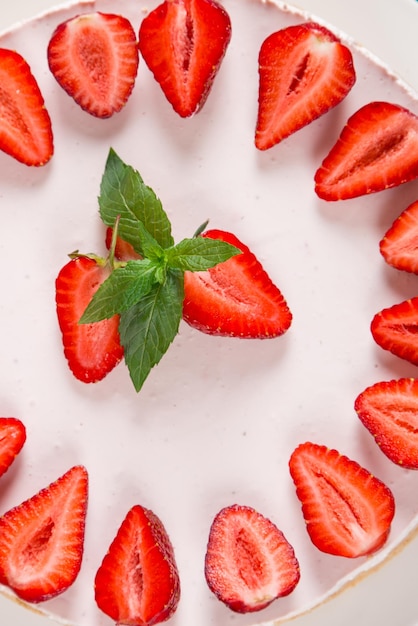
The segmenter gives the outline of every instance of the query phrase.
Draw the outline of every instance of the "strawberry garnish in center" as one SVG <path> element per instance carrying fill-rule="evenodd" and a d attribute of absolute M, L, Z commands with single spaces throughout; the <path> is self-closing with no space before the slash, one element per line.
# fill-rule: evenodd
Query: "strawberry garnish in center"
<path fill-rule="evenodd" d="M 88 492 L 88 474 L 83 466 L 74 466 L 57 480 L 26 501 L 7 512 L 0 519 L 0 583 L 8 586 L 21 598 L 29 602 L 36 603 L 44 601 L 64 592 L 75 580 L 80 570 L 83 552 L 85 523 Z"/>
<path fill-rule="evenodd" d="M 336 36 L 324 27 L 313 22 L 288 27 L 271 34 L 262 44 L 259 55 L 259 104 L 255 138 L 255 146 L 261 150 L 266 150 L 313 121 L 341 102 L 352 88 L 356 79 L 352 56 L 350 50 L 338 40 Z"/>
<path fill-rule="evenodd" d="M 231 37 L 231 26 L 230 19 L 224 8 L 213 0 L 166 0 L 144 18 L 139 30 L 139 49 L 146 63 L 175 111 L 182 117 L 188 117 L 202 108 L 207 98 L 219 69 Z"/>
<path fill-rule="evenodd" d="M 300 579 L 299 565 L 292 547 L 275 524 L 250 506 L 233 505 L 224 508 L 216 516 L 211 526 L 205 561 L 205 574 L 208 585 L 212 592 L 232 610 L 242 613 L 257 611 L 266 607 L 276 599 L 291 594 Z"/>
<path fill-rule="evenodd" d="M 136 36 L 132 26 L 127 19 L 119 15 L 94 12 L 76 16 L 59 25 L 53 33 L 48 46 L 48 61 L 51 72 L 64 90 L 86 111 L 92 115 L 101 118 L 106 118 L 121 110 L 129 98 L 134 87 L 139 61 Z"/>
<path fill-rule="evenodd" d="M 185 272 L 184 281 L 185 296 L 183 306 L 183 317 L 188 324 L 207 334 L 248 338 L 272 338 L 283 334 L 291 326 L 292 315 L 281 292 L 274 284 L 253 253 L 236 236 L 228 232 L 214 229 L 205 232 L 201 236 L 225 241 L 240 249 L 242 253 L 204 272 Z"/>
<path fill-rule="evenodd" d="M 353 558 L 370 554 L 382 547 L 388 537 L 395 509 L 393 494 L 385 484 L 356 462 L 334 450 L 311 442 L 307 442 L 298 446 L 292 454 L 289 463 L 290 472 L 296 487 L 297 496 L 301 503 L 307 531 L 314 545 L 323 552 L 339 556 Z"/>
<path fill-rule="evenodd" d="M 119 338 L 119 315 L 90 324 L 80 324 L 79 320 L 99 287 L 109 275 L 111 270 L 108 264 L 103 260 L 86 257 L 78 257 L 70 260 L 60 271 L 56 280 L 56 303 L 58 320 L 61 331 L 65 355 L 69 366 L 75 377 L 83 382 L 90 383 L 96 382 L 102 379 L 119 363 L 123 356 L 123 350 Z"/>

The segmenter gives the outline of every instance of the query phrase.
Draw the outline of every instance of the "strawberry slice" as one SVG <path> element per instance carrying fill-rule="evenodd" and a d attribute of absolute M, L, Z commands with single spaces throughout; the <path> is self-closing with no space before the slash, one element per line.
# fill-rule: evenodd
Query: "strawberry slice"
<path fill-rule="evenodd" d="M 386 102 L 370 102 L 353 114 L 344 127 L 339 138 L 315 174 L 315 191 L 320 198 L 330 201 L 344 200 L 387 189 L 410 181 L 418 177 L 418 117 L 408 110 L 398 105 Z"/>
<path fill-rule="evenodd" d="M 387 263 L 397 269 L 418 274 L 418 201 L 415 201 L 402 212 L 385 234 L 379 245 L 381 253 Z"/>
<path fill-rule="evenodd" d="M 314 545 L 323 552 L 339 556 L 354 558 L 370 554 L 382 547 L 388 537 L 395 509 L 394 497 L 386 485 L 356 462 L 342 455 L 338 451 L 309 442 L 298 446 L 292 454 L 289 463 L 290 472 L 296 487 L 296 493 L 302 505 L 302 511 L 310 538 Z"/>
<path fill-rule="evenodd" d="M 375 315 L 371 324 L 371 332 L 374 339 L 379 346 L 397 356 L 415 365 L 418 365 L 418 296 L 384 309 Z"/>
<path fill-rule="evenodd" d="M 180 581 L 172 544 L 160 519 L 151 511 L 139 505 L 135 505 L 130 510 L 121 525 L 95 577 L 95 600 L 100 609 L 118 624 L 128 624 L 132 626 L 151 626 L 169 618 L 176 610 L 180 596 Z"/>
<path fill-rule="evenodd" d="M 233 611 L 243 613 L 258 611 L 266 607 L 278 598 L 288 595 L 293 591 L 299 581 L 300 575 L 299 565 L 292 547 L 274 523 L 249 506 L 232 505 L 224 508 L 216 516 L 211 526 L 205 560 L 205 576 L 209 587 L 214 594 Z"/>
<path fill-rule="evenodd" d="M 53 154 L 53 136 L 50 116 L 47 111 L 43 97 L 37 82 L 31 71 L 30 67 L 23 57 L 15 51 L 0 48 L 0 82 L 1 86 L 0 101 L 2 112 L 0 120 L 0 149 L 20 162 L 29 166 L 41 166 L 46 164 L 51 158 Z"/>
<path fill-rule="evenodd" d="M 288 27 L 273 33 L 262 44 L 259 54 L 259 101 L 255 137 L 255 145 L 260 150 L 266 150 L 324 114 L 343 100 L 354 85 L 356 78 L 351 52 L 334 34 L 324 27 L 312 22 Z"/>
<path fill-rule="evenodd" d="M 221 5 L 213 0 L 166 0 L 146 16 L 142 21 L 139 32 L 139 49 L 146 63 L 175 111 L 182 117 L 188 117 L 202 108 L 209 94 L 231 38 L 231 25 L 229 16 Z"/>
<path fill-rule="evenodd" d="M 0 583 L 10 587 L 19 597 L 28 602 L 37 603 L 44 601 L 64 592 L 75 580 L 80 570 L 83 552 L 88 490 L 88 477 L 86 469 L 82 466 L 74 466 L 53 483 L 19 505 L 5 513 L 0 519 Z"/>
<path fill-rule="evenodd" d="M 225 241 L 241 249 L 242 253 L 206 271 L 198 272 L 185 272 L 184 279 L 185 296 L 183 307 L 183 317 L 188 324 L 207 334 L 248 338 L 272 338 L 283 334 L 291 326 L 292 315 L 282 294 L 273 283 L 253 253 L 232 233 L 219 230 L 205 231 L 202 236 Z"/>
<path fill-rule="evenodd" d="M 61 330 L 65 356 L 68 362 L 70 369 L 76 378 L 86 383 L 92 383 L 101 380 L 119 363 L 123 356 L 123 350 L 119 338 L 119 315 L 91 324 L 82 324 L 78 323 L 87 306 L 100 285 L 110 275 L 110 270 L 106 263 L 87 257 L 78 257 L 68 262 L 60 271 L 56 280 L 56 304 L 59 326 Z"/>
<path fill-rule="evenodd" d="M 81 108 L 97 118 L 108 118 L 123 108 L 132 93 L 137 75 L 139 60 L 136 35 L 130 22 L 124 16 L 98 12 L 94 12 L 76 16 L 58 25 L 50 40 L 47 50 L 49 67 L 56 80 Z"/>
<path fill-rule="evenodd" d="M 386 382 L 379 382 L 365 389 L 355 400 L 355 409 L 359 418 L 363 424 L 371 433 L 384 454 L 393 462 L 407 469 L 418 469 L 418 380 L 411 378 L 403 378 Z"/>
<path fill-rule="evenodd" d="M 2 476 L 9 468 L 21 450 L 26 440 L 26 429 L 24 425 L 19 419 L 11 417 L 0 418 L 0 476 Z"/>

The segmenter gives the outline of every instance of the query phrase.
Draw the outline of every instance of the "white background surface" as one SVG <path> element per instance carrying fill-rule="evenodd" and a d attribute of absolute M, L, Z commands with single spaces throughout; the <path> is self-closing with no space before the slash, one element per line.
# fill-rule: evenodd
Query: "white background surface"
<path fill-rule="evenodd" d="M 418 2 L 414 0 L 352 0 L 345 2 L 330 0 L 301 0 L 291 4 L 323 19 L 353 37 L 359 44 L 367 48 L 386 63 L 418 92 L 417 40 L 418 24 Z M 371 626 L 375 624 L 382 626 L 412 626 L 418 623 L 418 598 L 416 586 L 418 562 L 418 538 L 415 538 L 381 570 L 346 592 L 308 615 L 288 622 L 294 626 L 349 626 Z M 54 0 L 16 0 L 2 4 L 0 15 L 0 29 L 3 30 L 15 22 L 29 18 L 55 5 Z M 46 626 L 55 623 L 0 597 L 0 626 Z"/>

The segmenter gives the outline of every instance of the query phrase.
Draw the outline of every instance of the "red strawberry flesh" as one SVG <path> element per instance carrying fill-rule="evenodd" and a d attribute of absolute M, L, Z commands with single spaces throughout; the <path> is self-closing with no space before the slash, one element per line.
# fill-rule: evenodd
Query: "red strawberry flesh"
<path fill-rule="evenodd" d="M 381 253 L 387 263 L 397 269 L 413 273 L 418 273 L 418 201 L 415 201 L 402 212 L 385 234 L 379 245 Z"/>
<path fill-rule="evenodd" d="M 80 570 L 83 552 L 88 490 L 88 477 L 85 468 L 81 466 L 74 466 L 56 481 L 2 516 L 0 520 L 0 583 L 9 586 L 19 597 L 28 602 L 36 603 L 44 601 L 63 593 L 75 580 Z"/>
<path fill-rule="evenodd" d="M 203 332 L 214 335 L 248 338 L 272 338 L 283 334 L 291 325 L 292 315 L 282 294 L 274 284 L 252 252 L 234 235 L 225 231 L 211 230 L 205 232 L 202 236 L 225 241 L 239 248 L 243 252 L 205 272 L 186 272 L 184 277 L 185 285 L 185 296 L 182 315 L 187 323 Z"/>
<path fill-rule="evenodd" d="M 296 492 L 301 504 L 307 531 L 314 545 L 323 552 L 344 557 L 355 558 L 373 553 L 383 546 L 388 537 L 395 509 L 394 496 L 385 484 L 356 462 L 334 450 L 311 442 L 307 442 L 298 446 L 291 456 L 289 463 L 290 472 L 296 487 Z"/>
<path fill-rule="evenodd" d="M 26 440 L 26 429 L 24 425 L 19 419 L 11 417 L 0 418 L 0 477 L 7 471 L 21 450 Z"/>
<path fill-rule="evenodd" d="M 374 339 L 380 347 L 405 360 L 415 365 L 418 365 L 418 297 L 413 298 L 393 305 L 378 312 L 374 317 L 371 323 L 371 332 Z"/>
<path fill-rule="evenodd" d="M 54 150 L 51 120 L 45 106 L 44 98 L 27 62 L 21 55 L 12 50 L 0 48 L 0 105 L 2 112 L 0 123 L 0 149 L 19 161 L 30 166 L 43 166 L 51 159 Z"/>
<path fill-rule="evenodd" d="M 378 101 L 368 103 L 352 115 L 343 129 L 339 138 L 323 161 L 315 176 L 315 191 L 320 198 L 330 201 L 334 201 L 353 198 L 394 187 L 412 180 L 418 177 L 418 117 L 408 110 L 396 104 Z"/>
<path fill-rule="evenodd" d="M 167 0 L 152 11 L 142 21 L 139 32 L 139 49 L 146 63 L 175 111 L 182 117 L 188 117 L 200 110 L 206 101 L 221 64 L 231 37 L 231 25 L 229 16 L 221 5 L 213 0 Z"/>
<path fill-rule="evenodd" d="M 117 623 L 132 626 L 151 626 L 169 618 L 175 612 L 180 596 L 180 582 L 173 548 L 167 533 L 160 519 L 152 511 L 136 504 L 128 513 L 121 525 L 95 577 L 95 600 L 100 609 Z"/>
<path fill-rule="evenodd" d="M 64 90 L 86 111 L 92 115 L 101 118 L 106 118 L 121 110 L 128 100 L 133 90 L 138 69 L 139 59 L 136 36 L 131 23 L 122 16 L 108 13 L 94 12 L 76 16 L 59 25 L 53 33 L 48 46 L 48 61 L 51 72 Z"/>
<path fill-rule="evenodd" d="M 107 278 L 110 272 L 109 268 L 93 259 L 85 257 L 79 257 L 68 262 L 60 271 L 56 281 L 56 296 L 57 314 L 62 336 L 65 356 L 72 372 L 76 378 L 86 383 L 92 383 L 101 380 L 119 363 L 123 356 L 123 350 L 119 338 L 119 315 L 91 324 L 79 324 L 80 319 L 90 301 L 102 282 Z"/>
<path fill-rule="evenodd" d="M 205 576 L 209 587 L 214 594 L 231 609 L 240 613 L 245 613 L 261 610 L 278 598 L 288 595 L 294 590 L 300 578 L 299 565 L 292 547 L 278 528 L 268 519 L 249 506 L 232 505 L 221 510 L 215 518 L 211 526 L 205 561 Z"/>
<path fill-rule="evenodd" d="M 271 147 L 324 114 L 343 100 L 354 85 L 356 78 L 351 52 L 335 35 L 323 26 L 311 22 L 282 29 L 270 35 L 262 44 L 259 55 L 259 104 L 255 138 L 255 144 L 258 149 L 265 150 Z"/>
<path fill-rule="evenodd" d="M 407 469 L 418 469 L 418 380 L 411 378 L 402 378 L 398 380 L 379 382 L 365 389 L 355 400 L 355 409 L 360 420 L 373 436 L 376 442 L 384 454 L 393 462 Z"/>

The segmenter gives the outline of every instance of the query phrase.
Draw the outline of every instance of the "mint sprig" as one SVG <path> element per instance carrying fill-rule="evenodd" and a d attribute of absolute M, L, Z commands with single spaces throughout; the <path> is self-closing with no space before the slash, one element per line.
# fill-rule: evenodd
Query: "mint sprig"
<path fill-rule="evenodd" d="M 118 235 L 132 245 L 141 258 L 124 263 L 113 260 L 112 250 L 110 254 L 112 272 L 99 288 L 81 317 L 80 323 L 92 323 L 118 315 L 120 316 L 119 331 L 125 359 L 135 390 L 139 392 L 153 367 L 158 364 L 177 334 L 182 316 L 184 293 L 184 271 L 205 271 L 242 252 L 224 241 L 196 236 L 184 239 L 175 245 L 171 232 L 171 224 L 159 200 L 151 188 L 145 184 L 139 172 L 123 162 L 114 150 L 110 149 L 100 187 L 99 206 L 100 216 L 105 225 L 117 228 Z"/>

